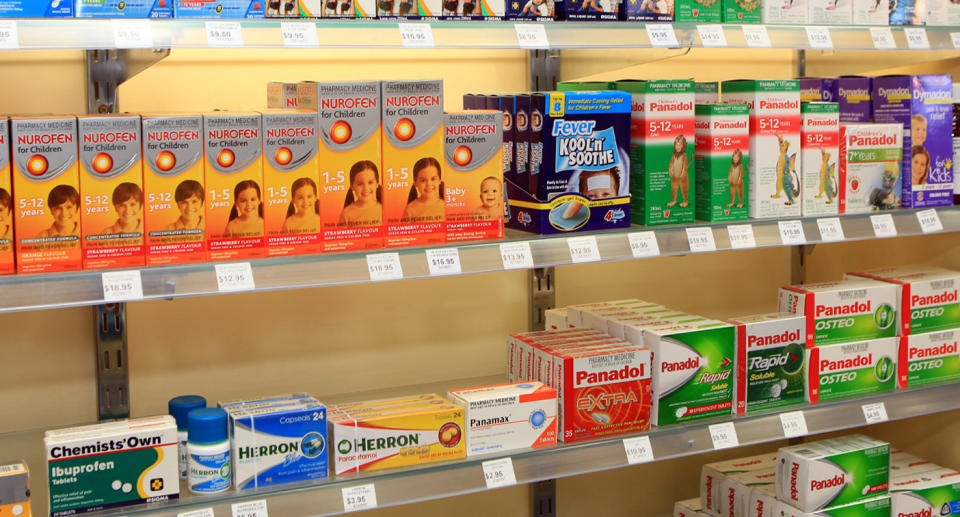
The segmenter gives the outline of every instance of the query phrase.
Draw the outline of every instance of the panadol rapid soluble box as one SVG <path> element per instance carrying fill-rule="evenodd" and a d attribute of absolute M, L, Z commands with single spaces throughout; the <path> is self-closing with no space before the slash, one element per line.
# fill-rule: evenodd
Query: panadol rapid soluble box
<path fill-rule="evenodd" d="M 737 473 L 761 470 L 776 466 L 776 452 L 705 464 L 701 470 L 699 491 L 701 506 L 705 512 L 714 515 L 718 515 L 718 501 L 720 485 L 723 477 Z"/>
<path fill-rule="evenodd" d="M 805 341 L 805 317 L 788 313 L 774 313 L 738 318 L 730 322 L 737 325 L 737 353 L 740 358 L 737 375 L 736 410 L 738 414 L 803 403 L 805 399 L 804 389 Z"/>
<path fill-rule="evenodd" d="M 779 293 L 779 311 L 806 316 L 806 347 L 849 341 L 898 336 L 900 300 L 897 286 L 891 284 L 870 279 L 850 280 L 781 287 Z"/>
<path fill-rule="evenodd" d="M 958 289 L 960 289 L 960 273 L 941 268 L 918 266 L 905 266 L 846 273 L 848 277 L 859 277 L 868 278 L 897 285 L 901 295 L 901 325 L 900 335 L 905 335 L 951 329 L 960 327 L 960 303 L 958 303 Z"/>
<path fill-rule="evenodd" d="M 465 408 L 467 456 L 520 449 L 549 447 L 557 443 L 557 393 L 555 389 L 540 382 L 517 383 L 453 390 L 448 393 L 449 399 Z"/>
<path fill-rule="evenodd" d="M 801 160 L 802 212 L 803 216 L 837 215 L 839 211 L 837 169 L 839 161 L 839 117 L 838 104 L 834 102 L 807 102 L 801 104 L 802 125 L 801 136 Z"/>
<path fill-rule="evenodd" d="M 808 372 L 806 389 L 808 401 L 813 404 L 823 401 L 853 397 L 867 396 L 875 394 L 895 391 L 897 383 L 897 365 L 900 342 L 900 338 L 892 337 L 855 342 L 821 345 L 807 349 Z"/>
<path fill-rule="evenodd" d="M 892 513 L 892 498 L 888 496 L 883 496 L 844 505 L 830 507 L 809 512 L 804 512 L 786 503 L 780 502 L 778 510 L 779 517 L 889 517 L 896 514 Z"/>
<path fill-rule="evenodd" d="M 899 362 L 899 385 L 901 389 L 943 382 L 949 382 L 960 380 L 960 355 L 958 355 L 958 341 L 960 341 L 960 330 L 949 330 L 920 334 L 914 334 L 902 337 Z"/>

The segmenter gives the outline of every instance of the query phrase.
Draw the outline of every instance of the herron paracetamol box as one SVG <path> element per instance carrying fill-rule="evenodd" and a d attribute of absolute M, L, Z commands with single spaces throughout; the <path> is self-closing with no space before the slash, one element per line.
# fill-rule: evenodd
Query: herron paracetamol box
<path fill-rule="evenodd" d="M 848 341 L 897 336 L 899 331 L 900 298 L 897 286 L 867 278 L 781 287 L 779 293 L 779 311 L 806 316 L 806 347 Z"/>
<path fill-rule="evenodd" d="M 15 273 L 14 232 L 14 201 L 12 195 L 12 182 L 10 160 L 9 120 L 5 117 L 0 117 L 0 275 Z"/>
<path fill-rule="evenodd" d="M 839 117 L 838 104 L 834 102 L 810 102 L 801 104 L 801 162 L 802 216 L 837 215 L 839 210 L 837 170 L 839 147 Z"/>
<path fill-rule="evenodd" d="M 869 211 L 899 208 L 902 202 L 901 185 L 904 180 L 901 174 L 903 129 L 901 124 L 842 124 L 840 130 L 840 140 L 838 172 L 840 213 L 865 213 Z"/>
<path fill-rule="evenodd" d="M 759 455 L 723 461 L 704 464 L 701 470 L 699 491 L 701 504 L 704 511 L 713 515 L 719 515 L 718 508 L 718 501 L 720 485 L 723 477 L 737 473 L 753 471 L 774 467 L 776 463 L 776 453 L 768 453 Z"/>
<path fill-rule="evenodd" d="M 83 115 L 78 117 L 80 175 L 83 269 L 94 269 L 141 266 L 145 264 L 144 245 L 144 208 L 141 120 L 139 115 Z"/>
<path fill-rule="evenodd" d="M 899 337 L 891 337 L 856 342 L 840 343 L 828 345 L 818 345 L 807 350 L 807 379 L 806 388 L 808 401 L 812 404 L 819 402 L 844 398 L 869 396 L 874 394 L 895 391 L 897 383 L 897 366 L 900 342 Z"/>
<path fill-rule="evenodd" d="M 444 183 L 446 238 L 450 241 L 502 238 L 505 201 L 502 168 L 502 113 L 495 111 L 474 110 L 460 113 L 449 113 L 445 115 L 444 137 L 445 143 L 444 159 L 447 172 Z"/>
<path fill-rule="evenodd" d="M 960 341 L 960 330 L 946 330 L 906 336 L 901 337 L 899 367 L 899 387 L 903 389 L 937 383 L 955 381 L 960 379 L 960 355 L 958 355 L 958 341 Z"/>
<path fill-rule="evenodd" d="M 804 403 L 805 327 L 805 317 L 787 313 L 773 313 L 732 319 L 731 323 L 737 324 L 737 355 L 743 359 L 738 362 L 736 401 L 736 412 L 740 414 L 778 407 Z"/>
<path fill-rule="evenodd" d="M 696 175 L 696 219 L 708 221 L 734 221 L 746 219 L 748 210 L 747 194 L 749 151 L 749 108 L 744 104 L 700 104 L 695 107 L 696 115 L 695 169 Z"/>
<path fill-rule="evenodd" d="M 77 136 L 77 119 L 72 116 L 40 116 L 36 117 L 11 117 L 11 141 L 12 185 L 15 198 L 15 241 L 17 273 L 36 273 L 80 270 L 82 265 L 78 151 Z"/>
<path fill-rule="evenodd" d="M 448 393 L 449 399 L 465 408 L 467 456 L 522 449 L 554 446 L 557 441 L 557 393 L 555 389 L 539 382 L 517 383 L 453 390 Z"/>
<path fill-rule="evenodd" d="M 902 266 L 904 267 L 885 268 L 847 273 L 845 277 L 862 277 L 898 285 L 901 297 L 901 326 L 900 335 L 905 335 L 951 329 L 960 327 L 960 303 L 958 303 L 958 289 L 960 289 L 960 273 L 941 268 L 921 266 Z"/>

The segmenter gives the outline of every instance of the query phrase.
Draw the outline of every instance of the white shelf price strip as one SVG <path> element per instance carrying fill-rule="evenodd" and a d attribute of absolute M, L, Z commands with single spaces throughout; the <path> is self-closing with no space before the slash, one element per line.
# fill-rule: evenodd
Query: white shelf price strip
<path fill-rule="evenodd" d="M 904 27 L 903 31 L 904 31 L 909 49 L 930 49 L 930 45 L 925 28 L 915 27 Z"/>
<path fill-rule="evenodd" d="M 916 214 L 923 233 L 929 233 L 943 230 L 942 223 L 936 210 L 934 209 L 918 211 Z"/>
<path fill-rule="evenodd" d="M 281 22 L 281 31 L 285 47 L 318 47 L 319 43 L 316 25 L 314 23 L 298 22 Z"/>
<path fill-rule="evenodd" d="M 433 48 L 435 45 L 430 23 L 398 23 L 402 45 L 406 47 L 421 48 Z"/>
<path fill-rule="evenodd" d="M 833 242 L 846 240 L 839 217 L 833 217 L 831 218 L 822 218 L 817 220 L 817 223 L 822 242 Z"/>
<path fill-rule="evenodd" d="M 214 510 L 211 508 L 206 508 L 202 509 L 185 512 L 179 513 L 178 512 L 177 517 L 215 517 Z"/>
<path fill-rule="evenodd" d="M 828 27 L 805 26 L 808 41 L 811 48 L 818 49 L 833 49 L 833 44 Z"/>
<path fill-rule="evenodd" d="M 708 429 L 710 434 L 714 449 L 722 449 L 736 447 L 739 445 L 738 437 L 736 431 L 735 426 L 733 422 L 727 422 L 723 423 L 710 425 Z"/>
<path fill-rule="evenodd" d="M 231 505 L 232 517 L 268 517 L 267 504 L 266 500 L 257 500 L 238 503 L 234 503 Z"/>
<path fill-rule="evenodd" d="M 515 30 L 519 47 L 523 48 L 540 49 L 545 49 L 549 48 L 549 43 L 547 34 L 543 24 L 514 24 Z"/>
<path fill-rule="evenodd" d="M 0 49 L 17 49 L 20 47 L 19 43 L 18 26 L 16 21 L 6 20 L 0 20 Z"/>
<path fill-rule="evenodd" d="M 950 35 L 951 40 L 952 44 L 955 49 L 960 49 L 960 33 L 956 32 L 951 32 Z"/>
<path fill-rule="evenodd" d="M 724 31 L 723 30 L 723 26 L 718 24 L 711 24 L 709 25 L 698 25 L 697 28 L 701 43 L 703 47 L 726 47 L 727 43 Z"/>
<path fill-rule="evenodd" d="M 689 246 L 691 252 L 710 252 L 716 250 L 716 245 L 714 239 L 712 228 L 708 227 L 693 227 L 685 230 Z"/>
<path fill-rule="evenodd" d="M 112 23 L 114 38 L 114 43 L 116 48 L 151 48 L 153 45 L 153 39 L 151 25 L 148 20 L 117 19 L 113 19 Z"/>
<path fill-rule="evenodd" d="M 403 279 L 403 273 L 398 253 L 386 253 L 370 254 L 366 255 L 369 276 L 372 281 L 388 280 Z"/>
<path fill-rule="evenodd" d="M 255 283 L 250 262 L 244 262 L 242 263 L 215 264 L 215 269 L 219 292 L 227 292 L 249 290 L 255 289 Z"/>
<path fill-rule="evenodd" d="M 870 215 L 871 223 L 876 237 L 895 237 L 897 233 L 896 227 L 893 218 L 891 214 Z"/>
<path fill-rule="evenodd" d="M 862 405 L 862 409 L 866 423 L 869 424 L 877 423 L 886 421 L 889 419 L 886 411 L 885 404 L 882 402 L 867 404 Z"/>
<path fill-rule="evenodd" d="M 743 34 L 748 47 L 763 48 L 770 48 L 772 45 L 766 27 L 762 25 L 743 25 L 742 28 Z"/>
<path fill-rule="evenodd" d="M 731 225 L 727 226 L 727 230 L 730 243 L 732 249 L 737 249 L 756 248 L 756 244 L 755 237 L 752 225 L 748 224 L 741 225 Z"/>
<path fill-rule="evenodd" d="M 207 21 L 205 24 L 208 46 L 215 47 L 243 47 L 244 43 L 241 24 L 238 22 L 213 22 Z"/>
<path fill-rule="evenodd" d="M 342 488 L 342 497 L 344 510 L 348 512 L 366 509 L 376 508 L 378 503 L 374 484 L 368 484 Z"/>
<path fill-rule="evenodd" d="M 651 442 L 649 436 L 640 436 L 638 437 L 624 439 L 623 443 L 628 462 L 630 465 L 653 461 L 654 459 Z"/>
<path fill-rule="evenodd" d="M 133 270 L 129 271 L 104 272 L 101 276 L 104 300 L 108 302 L 113 301 L 117 302 L 124 301 L 139 300 L 143 299 L 143 295 L 141 274 L 139 270 Z"/>
<path fill-rule="evenodd" d="M 655 232 L 651 231 L 645 231 L 643 232 L 636 232 L 628 234 L 628 240 L 633 257 L 638 258 L 656 256 L 660 255 L 660 252 Z"/>
<path fill-rule="evenodd" d="M 576 237 L 568 238 L 567 241 L 572 263 L 576 263 L 595 262 L 601 260 L 595 236 L 585 236 L 583 237 Z"/>
<path fill-rule="evenodd" d="M 504 269 L 512 269 L 533 268 L 534 264 L 531 250 L 529 242 L 525 241 L 524 242 L 508 243 L 503 243 L 499 244 L 502 263 Z"/>
<path fill-rule="evenodd" d="M 489 489 L 512 485 L 516 484 L 515 474 L 512 459 L 508 457 L 483 462 L 482 465 L 486 487 Z"/>
<path fill-rule="evenodd" d="M 893 49 L 897 48 L 891 29 L 888 27 L 871 27 L 870 29 L 871 38 L 875 49 Z"/>
<path fill-rule="evenodd" d="M 778 221 L 778 226 L 782 244 L 787 245 L 796 245 L 805 244 L 806 240 L 802 224 L 800 220 L 794 220 L 790 221 Z"/>
<path fill-rule="evenodd" d="M 645 28 L 652 47 L 663 47 L 674 48 L 679 46 L 675 31 L 672 24 L 646 24 Z"/>
<path fill-rule="evenodd" d="M 425 253 L 429 271 L 432 276 L 456 274 L 461 274 L 461 268 L 459 250 L 456 248 L 441 248 L 437 249 L 428 249 Z"/>
<path fill-rule="evenodd" d="M 780 416 L 781 424 L 785 438 L 789 438 L 803 436 L 809 434 L 805 419 L 804 413 L 801 411 L 792 411 L 794 412 L 781 413 Z"/>

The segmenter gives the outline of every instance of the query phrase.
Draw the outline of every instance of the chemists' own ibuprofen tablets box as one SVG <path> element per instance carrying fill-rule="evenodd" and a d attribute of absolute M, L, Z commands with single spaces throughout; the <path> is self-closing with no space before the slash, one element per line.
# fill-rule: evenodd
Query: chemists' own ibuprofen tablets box
<path fill-rule="evenodd" d="M 9 120 L 5 117 L 0 117 L 0 275 L 11 274 L 15 272 L 14 231 L 14 206 L 10 160 L 9 125 Z"/>
<path fill-rule="evenodd" d="M 735 221 L 747 219 L 748 205 L 747 195 L 749 151 L 749 108 L 743 104 L 698 104 L 695 109 L 696 117 L 695 169 L 696 175 L 696 219 L 710 221 Z"/>
<path fill-rule="evenodd" d="M 505 205 L 502 166 L 502 115 L 499 111 L 476 111 L 445 114 L 445 166 L 447 173 L 444 180 L 445 200 L 446 240 L 451 241 L 486 239 L 499 239 L 503 237 L 503 221 Z"/>
<path fill-rule="evenodd" d="M 467 456 L 522 449 L 554 446 L 557 441 L 557 393 L 555 389 L 538 382 L 518 383 L 453 390 L 448 393 L 449 399 L 465 408 Z"/>
<path fill-rule="evenodd" d="M 829 282 L 780 287 L 779 295 L 779 310 L 805 316 L 806 320 L 806 347 L 850 341 L 897 336 L 899 331 L 900 296 L 897 286 L 871 279 L 852 279 L 838 282 Z"/>
<path fill-rule="evenodd" d="M 840 213 L 862 213 L 878 210 L 899 208 L 901 204 L 901 184 L 904 179 L 901 174 L 902 148 L 902 124 L 842 124 L 840 130 L 839 168 L 840 206 Z"/>
<path fill-rule="evenodd" d="M 780 502 L 778 509 L 778 516 L 783 517 L 886 517 L 899 514 L 892 513 L 892 496 L 881 496 L 874 498 L 839 506 L 834 506 L 808 512 L 804 512 L 786 503 Z"/>
<path fill-rule="evenodd" d="M 955 381 L 960 379 L 960 355 L 958 355 L 958 341 L 960 341 L 960 330 L 949 330 L 918 334 L 913 334 L 901 337 L 899 365 L 899 387 L 903 389 L 937 383 Z"/>
<path fill-rule="evenodd" d="M 788 313 L 775 313 L 735 318 L 730 322 L 737 325 L 737 355 L 742 359 L 738 362 L 736 404 L 737 414 L 803 403 L 805 399 L 804 390 L 805 342 L 805 317 Z"/>
<path fill-rule="evenodd" d="M 700 500 L 703 511 L 713 515 L 719 515 L 718 508 L 718 501 L 720 484 L 724 476 L 739 473 L 760 470 L 776 466 L 776 453 L 768 453 L 759 455 L 705 464 L 701 469 L 700 482 Z"/>
<path fill-rule="evenodd" d="M 839 146 L 839 131 L 838 104 L 834 102 L 807 102 L 801 104 L 802 127 L 801 134 L 801 158 L 802 216 L 837 215 L 839 210 L 837 170 Z"/>
<path fill-rule="evenodd" d="M 895 391 L 897 383 L 897 365 L 900 342 L 899 337 L 890 337 L 863 341 L 816 346 L 808 349 L 807 383 L 806 388 L 808 401 L 812 404 L 823 401 L 862 396 Z"/>
<path fill-rule="evenodd" d="M 885 268 L 856 272 L 849 272 L 845 276 L 849 278 L 863 277 L 898 285 L 901 299 L 900 305 L 901 321 L 900 335 L 905 335 L 951 329 L 960 327 L 960 303 L 958 303 L 958 289 L 960 289 L 960 273 L 945 269 L 922 266 L 902 266 L 904 267 Z"/>

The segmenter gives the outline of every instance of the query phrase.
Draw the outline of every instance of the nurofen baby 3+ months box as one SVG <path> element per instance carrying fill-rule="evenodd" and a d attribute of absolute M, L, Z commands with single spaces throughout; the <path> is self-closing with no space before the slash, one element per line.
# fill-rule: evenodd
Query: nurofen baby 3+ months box
<path fill-rule="evenodd" d="M 448 241 L 457 241 L 481 239 L 498 239 L 503 237 L 504 198 L 501 113 L 493 111 L 476 111 L 445 114 L 445 164 L 448 171 L 445 182 L 446 235 Z"/>
<path fill-rule="evenodd" d="M 801 138 L 801 158 L 802 212 L 804 216 L 835 215 L 839 212 L 837 169 L 839 161 L 839 127 L 838 106 L 836 102 L 806 102 L 801 104 L 802 123 Z"/>
<path fill-rule="evenodd" d="M 960 327 L 960 303 L 958 303 L 958 289 L 960 289 L 960 272 L 940 268 L 921 266 L 903 266 L 846 273 L 845 278 L 867 278 L 897 285 L 901 296 L 901 326 L 900 335 L 907 335 L 951 329 Z"/>
<path fill-rule="evenodd" d="M 788 313 L 773 313 L 731 319 L 731 323 L 737 324 L 737 353 L 739 358 L 737 375 L 736 410 L 738 414 L 803 403 L 805 399 L 804 389 L 805 343 L 805 317 Z"/>
<path fill-rule="evenodd" d="M 896 285 L 865 278 L 781 287 L 779 293 L 779 310 L 805 316 L 806 320 L 806 347 L 818 345 L 895 336 L 899 333 L 900 296 Z"/>
<path fill-rule="evenodd" d="M 872 211 L 899 208 L 902 202 L 901 185 L 904 180 L 901 173 L 902 149 L 902 124 L 842 124 L 840 128 L 839 169 L 838 179 L 840 190 L 839 205 L 840 213 L 863 213 Z"/>
<path fill-rule="evenodd" d="M 540 382 L 527 382 L 452 390 L 447 394 L 450 399 L 465 408 L 466 438 L 467 456 L 555 445 L 557 440 L 557 393 L 555 389 Z"/>

